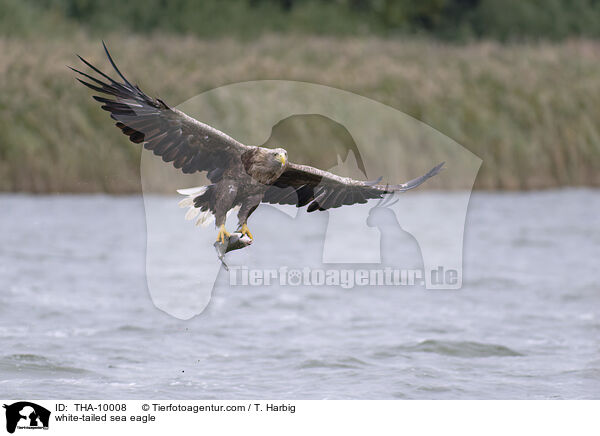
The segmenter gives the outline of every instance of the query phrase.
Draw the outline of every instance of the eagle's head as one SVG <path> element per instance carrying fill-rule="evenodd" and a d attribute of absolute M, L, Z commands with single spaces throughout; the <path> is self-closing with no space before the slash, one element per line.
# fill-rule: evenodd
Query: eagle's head
<path fill-rule="evenodd" d="M 270 149 L 261 147 L 256 147 L 242 155 L 242 161 L 246 172 L 256 180 L 264 184 L 271 184 L 284 172 L 288 165 L 287 152 L 285 149 L 281 148 Z"/>
<path fill-rule="evenodd" d="M 276 148 L 271 151 L 271 154 L 276 161 L 284 168 L 287 164 L 287 152 L 285 149 L 281 148 Z"/>
<path fill-rule="evenodd" d="M 274 149 L 268 150 L 269 154 L 267 158 L 271 162 L 267 165 L 271 168 L 272 173 L 267 183 L 271 183 L 275 181 L 286 169 L 288 164 L 287 151 L 282 148 L 276 148 Z"/>

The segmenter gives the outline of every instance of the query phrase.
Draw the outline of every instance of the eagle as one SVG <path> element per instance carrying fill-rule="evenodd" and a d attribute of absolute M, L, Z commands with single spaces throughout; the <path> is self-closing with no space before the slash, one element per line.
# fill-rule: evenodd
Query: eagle
<path fill-rule="evenodd" d="M 137 86 L 129 82 L 117 67 L 103 41 L 104 50 L 112 67 L 121 80 L 115 80 L 78 55 L 80 60 L 94 72 L 89 74 L 72 67 L 79 82 L 99 94 L 93 97 L 116 123 L 117 127 L 134 143 L 139 144 L 186 174 L 204 171 L 211 185 L 178 191 L 188 197 L 183 204 L 189 205 L 192 218 L 201 212 L 213 215 L 218 229 L 217 242 L 224 243 L 230 235 L 225 226 L 227 213 L 238 208 L 238 232 L 253 239 L 247 224 L 248 219 L 260 203 L 294 205 L 299 208 L 307 206 L 307 212 L 322 211 L 346 205 L 365 203 L 370 199 L 381 198 L 385 195 L 410 190 L 437 174 L 442 169 L 444 162 L 437 165 L 424 175 L 402 184 L 381 184 L 381 178 L 375 181 L 362 181 L 340 176 L 314 167 L 290 162 L 285 148 L 269 148 L 245 145 L 224 133 L 187 115 L 181 111 L 170 106 L 162 100 L 148 96 Z"/>

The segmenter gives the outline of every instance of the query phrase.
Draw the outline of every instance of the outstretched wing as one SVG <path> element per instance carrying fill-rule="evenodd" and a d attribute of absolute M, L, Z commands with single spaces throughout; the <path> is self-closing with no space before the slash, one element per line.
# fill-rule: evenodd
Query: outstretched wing
<path fill-rule="evenodd" d="M 110 97 L 93 96 L 117 123 L 115 124 L 135 143 L 143 143 L 145 148 L 152 151 L 166 162 L 172 162 L 175 167 L 186 173 L 192 173 L 198 171 L 208 171 L 208 177 L 214 182 L 233 161 L 249 148 L 220 131 L 200 122 L 180 111 L 170 107 L 161 100 L 149 97 L 136 85 L 132 85 L 122 74 L 116 66 L 106 47 L 103 43 L 106 54 L 112 66 L 123 82 L 116 81 L 79 56 L 81 61 L 101 76 L 101 80 L 74 68 L 70 68 L 86 79 L 77 78 L 81 83 L 95 91 Z"/>
<path fill-rule="evenodd" d="M 264 195 L 263 202 L 273 204 L 287 204 L 302 207 L 309 204 L 307 211 L 324 210 L 359 203 L 366 203 L 368 199 L 380 198 L 385 194 L 396 192 L 403 192 L 414 188 L 440 172 L 444 163 L 442 162 L 424 175 L 399 185 L 387 185 L 379 184 L 379 180 L 374 182 L 360 181 L 338 176 L 323 170 L 308 166 L 290 163 L 286 170 L 273 184 Z"/>

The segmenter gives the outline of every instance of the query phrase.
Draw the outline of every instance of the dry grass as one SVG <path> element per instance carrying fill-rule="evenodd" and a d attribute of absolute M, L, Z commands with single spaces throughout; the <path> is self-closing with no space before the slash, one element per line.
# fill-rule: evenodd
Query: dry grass
<path fill-rule="evenodd" d="M 175 105 L 202 91 L 228 83 L 259 79 L 288 79 L 324 84 L 354 92 L 392 106 L 420 119 L 480 156 L 484 162 L 476 184 L 479 189 L 533 189 L 572 185 L 600 186 L 600 49 L 600 43 L 583 41 L 506 46 L 492 43 L 456 46 L 421 40 L 343 39 L 320 37 L 265 37 L 249 43 L 231 40 L 204 41 L 190 37 L 158 36 L 147 37 L 112 35 L 106 39 L 122 70 L 148 93 L 160 97 Z M 0 191 L 77 192 L 101 191 L 118 193 L 139 191 L 139 151 L 122 137 L 65 66 L 77 64 L 76 52 L 107 69 L 99 41 L 78 33 L 68 40 L 0 39 Z"/>

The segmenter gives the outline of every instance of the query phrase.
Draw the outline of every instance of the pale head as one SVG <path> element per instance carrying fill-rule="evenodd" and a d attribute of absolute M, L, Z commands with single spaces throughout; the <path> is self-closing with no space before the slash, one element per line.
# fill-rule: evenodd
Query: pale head
<path fill-rule="evenodd" d="M 281 164 L 281 166 L 285 166 L 286 165 L 288 160 L 287 156 L 287 152 L 285 149 L 281 148 L 270 149 L 271 155 L 275 160 Z"/>

